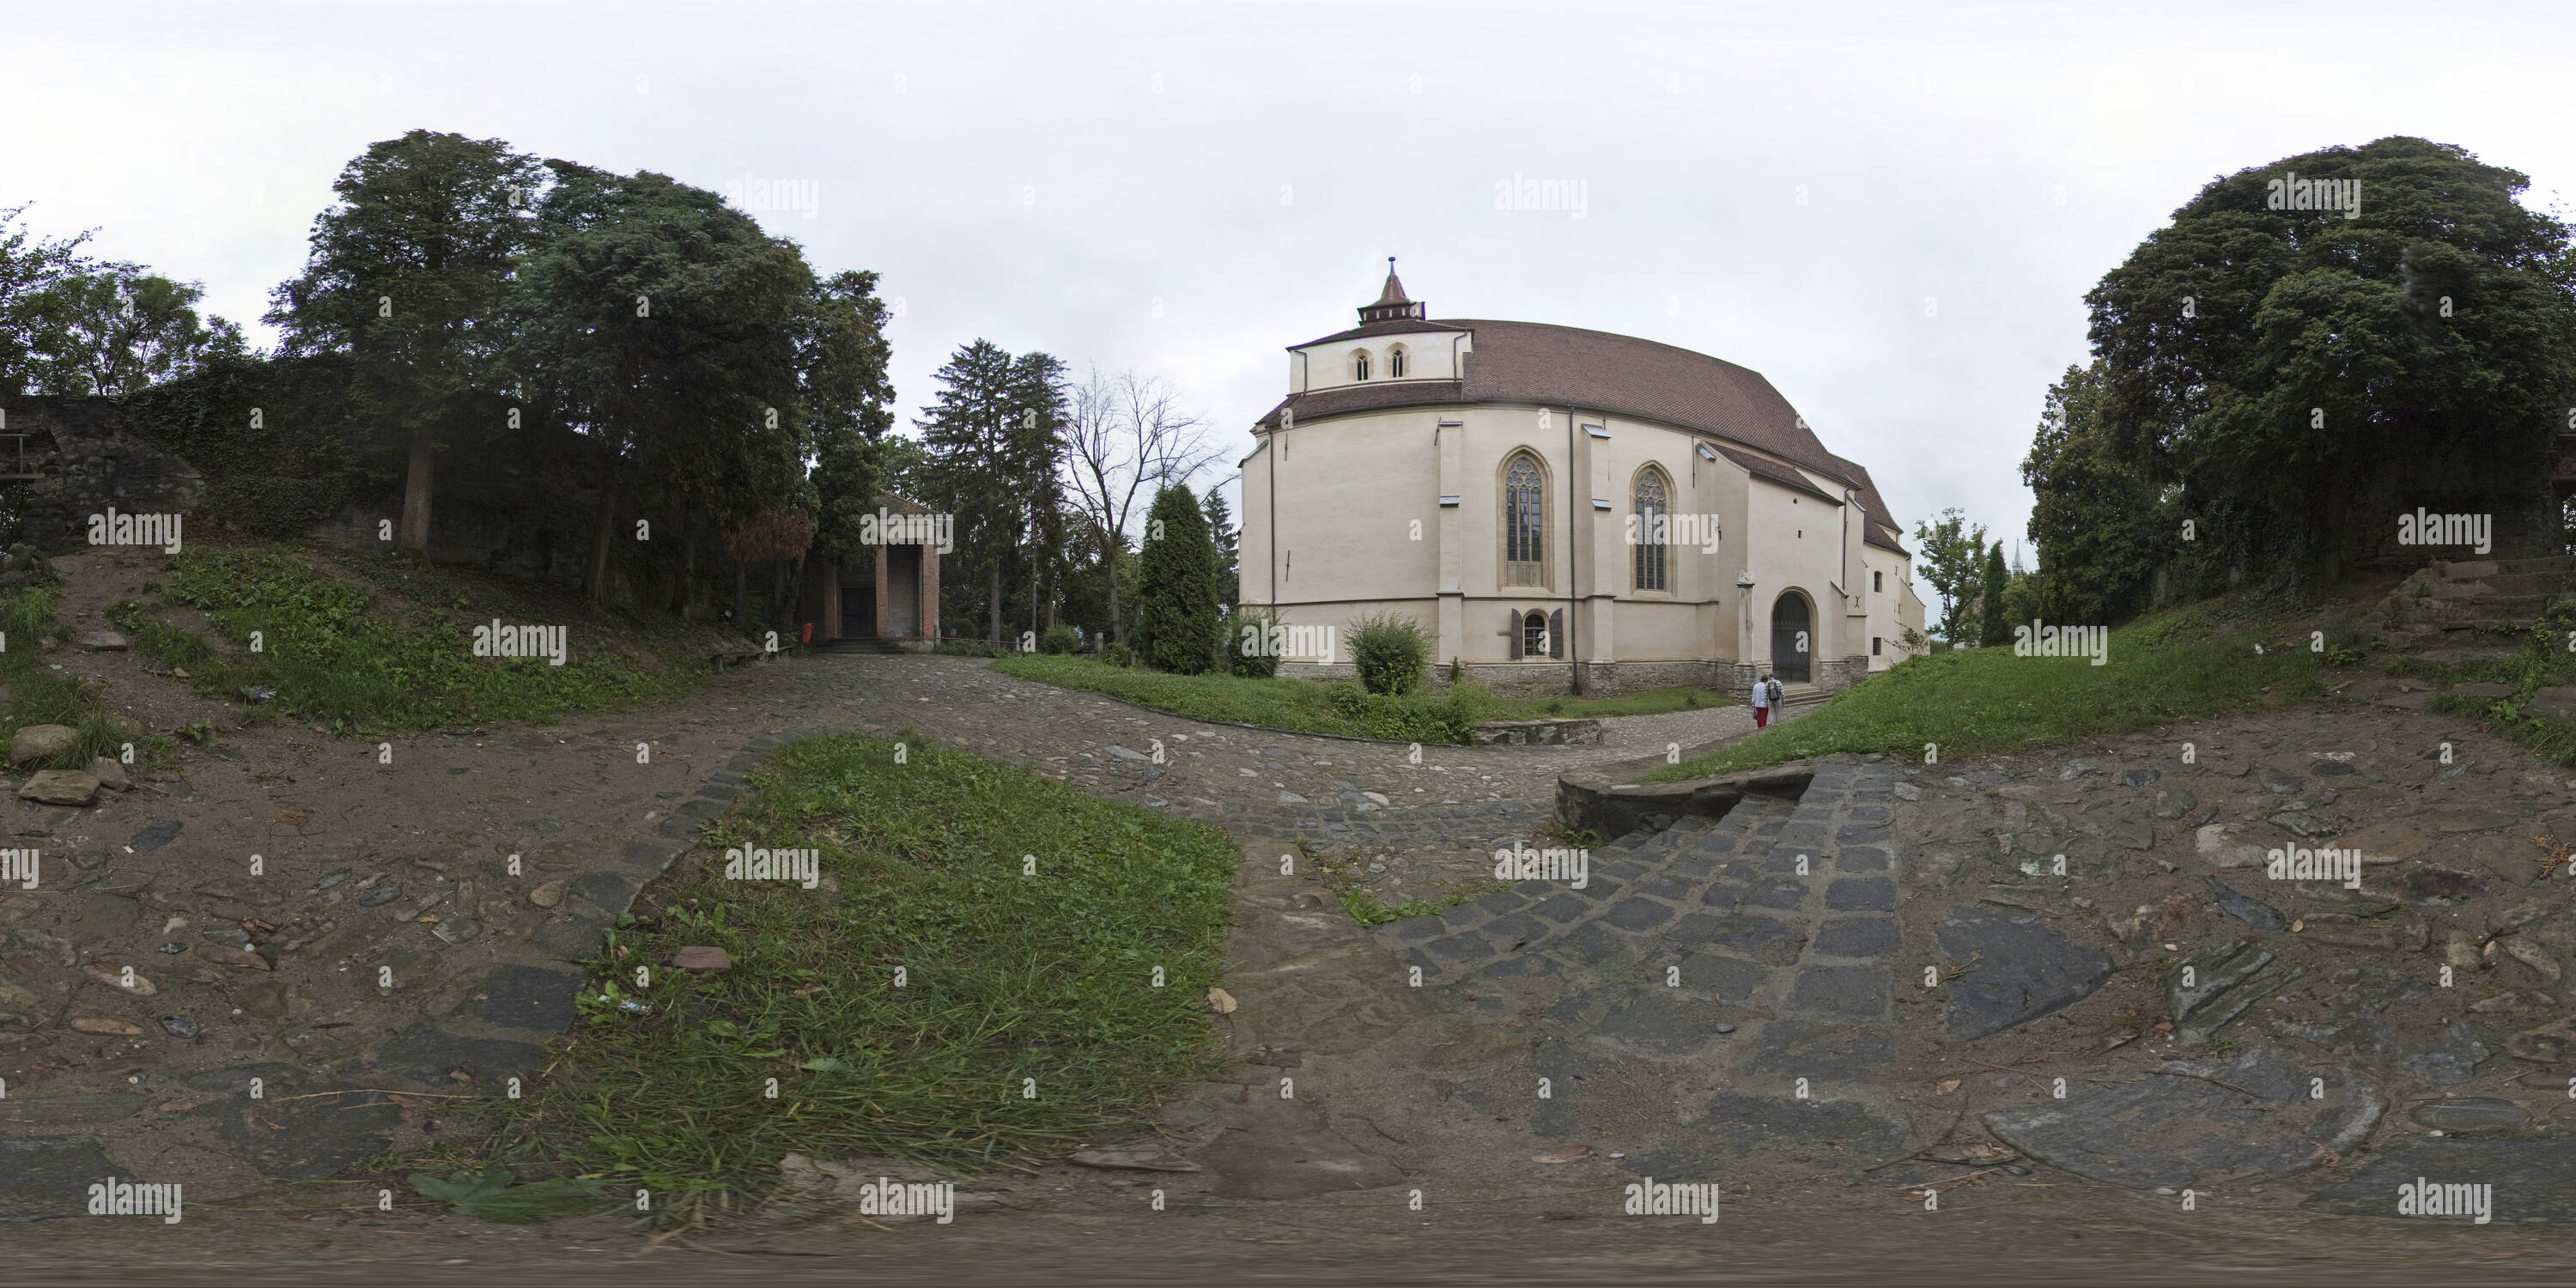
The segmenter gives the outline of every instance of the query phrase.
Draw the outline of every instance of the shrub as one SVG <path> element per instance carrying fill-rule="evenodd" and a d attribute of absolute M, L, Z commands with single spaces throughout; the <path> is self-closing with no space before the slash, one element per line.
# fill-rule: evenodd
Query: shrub
<path fill-rule="evenodd" d="M 1134 635 L 1136 655 L 1153 668 L 1179 674 L 1200 674 L 1212 669 L 1218 659 L 1218 570 L 1214 542 L 1197 499 L 1186 487 L 1166 486 L 1158 491 L 1148 516 L 1147 537 L 1138 554 L 1138 618 Z"/>
<path fill-rule="evenodd" d="M 1134 655 L 1126 644 L 1115 641 L 1110 641 L 1104 645 L 1101 656 L 1103 661 L 1109 665 L 1125 668 L 1133 665 Z"/>
<path fill-rule="evenodd" d="M 1352 654 L 1362 685 L 1372 694 L 1403 695 L 1416 691 L 1422 683 L 1430 643 L 1416 620 L 1403 614 L 1390 613 L 1355 620 L 1347 627 Z"/>
<path fill-rule="evenodd" d="M 1266 608 L 1243 607 L 1237 610 L 1225 623 L 1221 647 L 1227 670 L 1232 675 L 1248 678 L 1273 678 L 1276 674 L 1280 660 L 1269 646 L 1266 636 L 1270 629 L 1280 624 L 1276 612 Z"/>
<path fill-rule="evenodd" d="M 1077 650 L 1080 640 L 1078 632 L 1071 626 L 1062 623 L 1048 627 L 1042 634 L 1039 641 L 1039 652 L 1057 655 L 1070 655 Z"/>
<path fill-rule="evenodd" d="M 1337 714 L 1357 719 L 1367 708 L 1369 695 L 1356 686 L 1345 683 L 1338 683 L 1327 686 L 1326 698 Z"/>

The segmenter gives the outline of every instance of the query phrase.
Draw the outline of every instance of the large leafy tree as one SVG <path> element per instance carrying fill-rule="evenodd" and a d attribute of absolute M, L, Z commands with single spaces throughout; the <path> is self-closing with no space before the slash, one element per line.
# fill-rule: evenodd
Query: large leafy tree
<path fill-rule="evenodd" d="M 806 407 L 799 347 L 819 298 L 815 277 L 793 244 L 771 238 L 716 194 L 646 171 L 628 177 L 552 160 L 554 179 L 543 204 L 541 237 L 523 267 L 514 297 L 513 367 L 535 401 L 598 444 L 605 462 L 589 580 L 591 598 L 605 600 L 622 504 L 677 510 L 731 533 L 772 509 L 800 501 Z M 844 393 L 833 395 L 836 416 L 854 415 Z"/>
<path fill-rule="evenodd" d="M 25 205 L 0 210 L 0 392 L 21 393 L 39 380 L 39 338 L 46 326 L 45 313 L 51 291 L 63 281 L 93 266 L 79 251 L 88 238 L 87 232 L 67 238 L 47 238 L 36 235 L 22 223 Z"/>
<path fill-rule="evenodd" d="M 1153 668 L 1182 674 L 1200 674 L 1217 662 L 1219 589 L 1216 551 L 1206 520 L 1194 495 L 1184 485 L 1170 484 L 1158 490 L 1147 515 L 1145 540 L 1136 560 L 1138 611 L 1135 639 L 1136 655 Z"/>
<path fill-rule="evenodd" d="M 62 276 L 45 291 L 38 309 L 42 319 L 37 337 L 36 380 L 40 393 L 120 397 L 192 372 L 213 361 L 245 355 L 241 327 L 219 316 L 201 317 L 196 308 L 204 293 L 201 286 L 156 275 L 130 264 L 108 264 Z"/>
<path fill-rule="evenodd" d="M 431 522 L 434 461 L 439 439 L 501 382 L 500 362 L 509 337 L 501 305 L 535 233 L 533 195 L 545 174 L 533 158 L 513 151 L 501 140 L 416 130 L 374 145 L 346 165 L 333 186 L 339 202 L 316 218 L 305 272 L 275 289 L 268 320 L 282 328 L 282 354 L 342 353 L 354 358 L 351 403 L 360 416 L 390 431 L 408 452 L 398 546 L 425 552 Z"/>
<path fill-rule="evenodd" d="M 2021 476 L 2036 498 L 2026 530 L 2037 546 L 2040 563 L 2036 590 L 2043 615 L 2075 623 L 2110 623 L 2144 608 L 2150 576 L 2167 553 L 2177 548 L 2179 522 L 2167 525 L 2158 493 L 2115 449 L 2106 420 L 2108 410 L 2102 363 L 2070 368 L 2049 392 L 2033 445 L 2021 466 Z M 2196 540 L 2179 547 L 2188 553 L 2201 548 Z"/>
<path fill-rule="evenodd" d="M 2105 426 L 2115 453 L 2152 483 L 2179 485 L 2179 507 L 2233 579 L 2259 573 L 2290 582 L 2326 577 L 2393 544 L 2395 512 L 2416 505 L 2495 512 L 2501 540 L 2527 549 L 2555 543 L 2546 464 L 2552 434 L 2576 389 L 2576 295 L 2569 290 L 2565 225 L 2516 201 L 2528 180 L 2452 145 L 2395 137 L 2296 156 L 2213 180 L 2087 295 L 2108 402 Z M 2296 209 L 2301 184 L 2331 181 L 2329 209 Z"/>
<path fill-rule="evenodd" d="M 1986 532 L 1982 525 L 1968 525 L 1964 513 L 1954 507 L 1943 511 L 1936 521 L 1919 521 L 1914 532 L 1918 543 L 1915 570 L 1933 588 L 1942 605 L 1938 629 L 1941 638 L 1954 646 L 1967 646 L 1965 613 L 1982 583 Z"/>

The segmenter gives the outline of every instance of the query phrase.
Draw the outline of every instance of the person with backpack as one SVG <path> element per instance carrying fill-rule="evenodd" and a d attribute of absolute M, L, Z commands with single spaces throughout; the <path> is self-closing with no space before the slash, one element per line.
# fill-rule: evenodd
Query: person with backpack
<path fill-rule="evenodd" d="M 1782 688 L 1769 673 L 1764 673 L 1752 688 L 1751 701 L 1755 716 L 1757 730 L 1766 727 L 1771 714 L 1781 700 Z"/>

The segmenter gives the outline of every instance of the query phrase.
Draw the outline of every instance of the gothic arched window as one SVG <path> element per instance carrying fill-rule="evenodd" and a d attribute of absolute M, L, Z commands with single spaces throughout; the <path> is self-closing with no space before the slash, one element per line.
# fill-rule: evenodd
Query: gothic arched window
<path fill-rule="evenodd" d="M 1355 351 L 1353 358 L 1353 371 L 1355 381 L 1366 382 L 1370 377 L 1370 366 L 1369 355 L 1366 350 Z"/>
<path fill-rule="evenodd" d="M 1634 589 L 1640 591 L 1668 591 L 1667 542 L 1668 490 L 1661 471 L 1650 466 L 1637 475 L 1633 503 L 1637 526 L 1637 537 L 1633 552 Z"/>
<path fill-rule="evenodd" d="M 1401 345 L 1391 347 L 1388 360 L 1388 373 L 1391 379 L 1402 379 L 1407 375 L 1408 355 Z"/>
<path fill-rule="evenodd" d="M 1526 451 L 1515 454 L 1506 467 L 1503 483 L 1503 533 L 1507 586 L 1536 586 L 1544 584 L 1545 491 L 1543 477 L 1535 457 Z"/>

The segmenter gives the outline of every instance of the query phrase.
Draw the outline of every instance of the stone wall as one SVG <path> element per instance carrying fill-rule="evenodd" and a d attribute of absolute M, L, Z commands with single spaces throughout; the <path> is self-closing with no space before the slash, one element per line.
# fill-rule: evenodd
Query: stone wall
<path fill-rule="evenodd" d="M 1582 664 L 1583 696 L 1603 697 L 1677 687 L 1707 688 L 1740 699 L 1749 696 L 1753 670 L 1730 663 L 1695 661 L 1657 662 L 1595 662 Z M 1461 663 L 1467 679 L 1502 697 L 1544 697 L 1573 695 L 1576 669 L 1575 663 L 1526 661 L 1502 663 Z M 1291 663 L 1280 665 L 1278 676 L 1327 683 L 1358 683 L 1355 666 L 1345 663 Z M 1438 690 L 1451 682 L 1451 666 L 1445 662 L 1430 666 L 1429 685 Z"/>
<path fill-rule="evenodd" d="M 34 481 L 0 483 L 22 539 L 50 555 L 87 547 L 89 518 L 112 509 L 127 514 L 181 514 L 183 545 L 189 518 L 206 519 L 204 478 L 186 463 L 125 433 L 118 424 L 116 402 L 106 398 L 0 396 L 0 433 L 25 436 L 26 467 L 42 476 Z M 15 454 L 0 460 L 0 469 L 15 469 Z M 0 451 L 7 451 L 11 440 L 0 437 Z"/>

